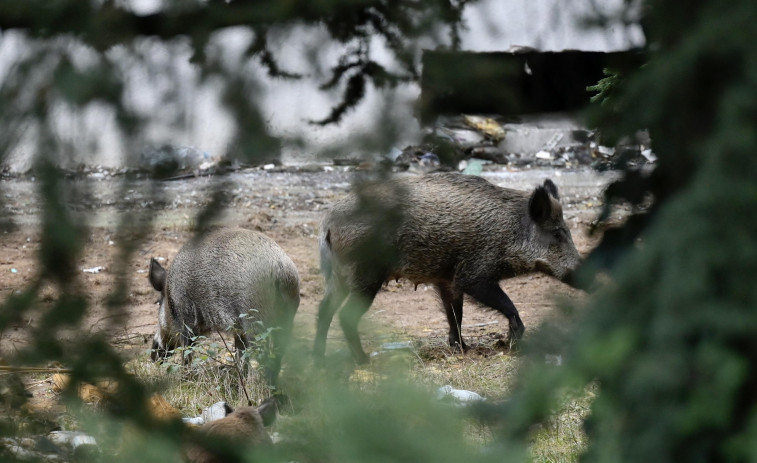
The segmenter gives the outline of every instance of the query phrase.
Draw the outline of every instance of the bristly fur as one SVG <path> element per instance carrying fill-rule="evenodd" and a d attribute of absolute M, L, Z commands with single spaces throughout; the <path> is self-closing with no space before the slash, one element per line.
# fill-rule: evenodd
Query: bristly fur
<path fill-rule="evenodd" d="M 271 384 L 275 384 L 280 366 L 280 358 L 291 331 L 293 319 L 299 305 L 299 276 L 294 263 L 273 240 L 261 233 L 249 230 L 221 228 L 195 238 L 180 249 L 167 272 L 153 258 L 150 270 L 150 281 L 162 296 L 159 311 L 159 328 L 154 341 L 154 359 L 177 347 L 189 345 L 193 337 L 233 328 L 237 350 L 245 349 L 250 339 L 265 328 L 278 328 L 272 333 L 274 352 L 264 357 L 271 359 L 269 364 L 264 366 L 267 378 Z"/>
<path fill-rule="evenodd" d="M 359 363 L 368 360 L 360 345 L 357 324 L 382 284 L 389 279 L 406 278 L 415 284 L 426 283 L 436 285 L 450 326 L 449 343 L 465 348 L 460 332 L 464 293 L 504 315 L 509 319 L 511 339 L 517 339 L 525 330 L 514 305 L 498 285 L 499 280 L 538 270 L 565 281 L 581 261 L 564 220 L 556 184 L 548 180 L 530 192 L 498 187 L 480 177 L 449 173 L 436 173 L 415 177 L 402 177 L 366 185 L 334 204 L 322 221 L 320 240 L 323 272 L 326 279 L 326 294 L 319 308 L 315 350 L 316 357 L 321 357 L 325 349 L 325 337 L 334 313 L 343 305 L 340 321 L 353 354 Z"/>

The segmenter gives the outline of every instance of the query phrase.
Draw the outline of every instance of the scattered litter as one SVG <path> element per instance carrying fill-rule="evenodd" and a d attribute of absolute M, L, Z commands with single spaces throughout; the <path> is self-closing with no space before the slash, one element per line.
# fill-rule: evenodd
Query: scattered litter
<path fill-rule="evenodd" d="M 606 157 L 610 157 L 614 156 L 615 152 L 615 148 L 614 148 L 601 145 L 597 147 L 599 152 L 600 153 Z"/>
<path fill-rule="evenodd" d="M 11 273 L 18 273 L 18 270 L 16 268 L 12 268 L 10 269 Z"/>
<path fill-rule="evenodd" d="M 468 175 L 480 175 L 483 170 L 484 161 L 479 159 L 471 158 L 465 163 L 465 167 L 463 168 L 462 173 Z"/>
<path fill-rule="evenodd" d="M 384 156 L 392 162 L 395 162 L 403 153 L 403 151 L 397 147 L 393 147 L 390 152 Z"/>
<path fill-rule="evenodd" d="M 95 274 L 99 273 L 104 270 L 105 270 L 105 267 L 101 266 L 97 266 L 95 267 L 82 269 L 84 273 L 88 273 Z"/>
<path fill-rule="evenodd" d="M 210 406 L 203 409 L 201 415 L 194 417 L 183 417 L 182 420 L 184 423 L 198 426 L 223 418 L 229 414 L 232 410 L 225 401 L 219 401 Z"/>
<path fill-rule="evenodd" d="M 205 423 L 211 422 L 225 417 L 229 413 L 231 409 L 225 401 L 219 401 L 210 406 L 203 409 L 202 415 L 201 415 Z"/>
<path fill-rule="evenodd" d="M 204 420 L 202 416 L 199 416 L 195 417 L 183 417 L 182 420 L 185 424 L 187 424 L 199 426 L 203 424 L 204 424 Z"/>
<path fill-rule="evenodd" d="M 502 141 L 505 137 L 505 130 L 498 122 L 491 118 L 480 116 L 463 115 L 463 120 L 465 124 L 475 129 L 483 134 L 488 138 L 496 142 Z"/>
<path fill-rule="evenodd" d="M 263 166 L 263 170 L 271 170 L 275 168 L 275 164 L 271 164 L 266 164 Z"/>
<path fill-rule="evenodd" d="M 440 161 L 437 155 L 431 152 L 427 152 L 420 157 L 419 162 L 421 166 L 426 167 L 437 167 L 440 165 Z"/>
<path fill-rule="evenodd" d="M 652 163 L 656 162 L 657 158 L 656 156 L 651 149 L 646 149 L 641 151 L 641 154 L 648 162 Z"/>
<path fill-rule="evenodd" d="M 43 458 L 35 452 L 27 449 L 19 443 L 17 439 L 9 438 L 0 438 L 0 446 L 7 452 L 15 457 L 19 460 L 31 460 Z"/>
<path fill-rule="evenodd" d="M 385 343 L 381 345 L 381 350 L 393 350 L 412 349 L 413 345 L 412 341 L 399 341 L 397 342 L 391 342 Z"/>
<path fill-rule="evenodd" d="M 80 445 L 91 445 L 96 446 L 97 444 L 94 437 L 81 432 L 73 431 L 53 431 L 48 434 L 48 438 L 55 444 L 59 446 L 65 446 L 75 451 Z"/>
<path fill-rule="evenodd" d="M 553 154 L 548 151 L 543 150 L 538 152 L 534 156 L 539 159 L 552 160 L 554 159 Z"/>
<path fill-rule="evenodd" d="M 555 148 L 559 142 L 563 139 L 564 135 L 564 133 L 558 132 L 556 132 L 547 142 L 544 146 L 545 150 L 551 150 Z"/>
<path fill-rule="evenodd" d="M 455 389 L 450 385 L 441 386 L 437 391 L 437 400 L 445 400 L 450 402 L 457 406 L 466 406 L 476 402 L 485 401 L 486 399 L 477 393 L 471 391 Z"/>

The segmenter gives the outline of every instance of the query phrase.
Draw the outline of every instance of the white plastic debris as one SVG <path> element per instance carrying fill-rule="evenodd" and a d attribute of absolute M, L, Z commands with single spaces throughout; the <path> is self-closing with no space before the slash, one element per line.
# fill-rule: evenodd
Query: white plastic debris
<path fill-rule="evenodd" d="M 392 162 L 395 162 L 402 154 L 402 150 L 396 147 L 393 147 L 390 151 L 390 152 L 384 155 L 386 158 Z"/>
<path fill-rule="evenodd" d="M 461 173 L 468 175 L 480 175 L 483 170 L 483 162 L 475 159 L 471 159 L 465 168 Z"/>
<path fill-rule="evenodd" d="M 615 153 L 615 148 L 614 148 L 601 145 L 598 148 L 599 153 L 607 157 L 612 157 Z"/>
<path fill-rule="evenodd" d="M 206 423 L 217 420 L 223 418 L 227 415 L 228 410 L 230 409 L 225 401 L 219 401 L 208 407 L 203 409 L 202 416 Z"/>
<path fill-rule="evenodd" d="M 397 342 L 390 342 L 382 344 L 381 347 L 382 350 L 393 350 L 412 349 L 413 346 L 412 341 L 399 341 Z"/>
<path fill-rule="evenodd" d="M 78 431 L 53 431 L 48 434 L 48 438 L 55 444 L 61 446 L 65 446 L 74 450 L 83 445 L 91 445 L 96 446 L 97 444 L 94 437 Z"/>
<path fill-rule="evenodd" d="M 204 420 L 202 416 L 199 416 L 195 417 L 183 417 L 182 420 L 184 423 L 198 426 L 204 424 Z"/>
<path fill-rule="evenodd" d="M 105 267 L 101 266 L 97 266 L 95 267 L 82 269 L 84 273 L 90 273 L 95 274 L 99 273 L 104 270 L 105 270 Z"/>
<path fill-rule="evenodd" d="M 552 160 L 554 159 L 553 155 L 548 151 L 543 150 L 538 152 L 534 156 L 539 159 Z"/>
<path fill-rule="evenodd" d="M 555 148 L 559 142 L 563 139 L 564 135 L 564 133 L 560 132 L 556 132 L 550 138 L 545 145 L 545 149 L 547 150 L 551 150 Z"/>
<path fill-rule="evenodd" d="M 465 390 L 455 389 L 450 385 L 441 386 L 437 391 L 437 399 L 442 400 L 447 400 L 458 406 L 466 406 L 476 402 L 485 401 L 486 399 L 477 393 Z"/>
<path fill-rule="evenodd" d="M 641 155 L 649 162 L 652 163 L 656 162 L 657 158 L 657 157 L 653 152 L 651 149 L 646 149 L 641 151 Z"/>
<path fill-rule="evenodd" d="M 275 168 L 275 164 L 271 164 L 266 164 L 263 166 L 263 170 L 271 170 Z"/>
<path fill-rule="evenodd" d="M 419 162 L 421 166 L 426 167 L 436 167 L 440 165 L 440 161 L 437 155 L 433 153 L 428 152 L 420 157 Z"/>
<path fill-rule="evenodd" d="M 557 366 L 561 366 L 562 364 L 562 356 L 558 354 L 545 354 L 545 363 L 551 365 Z"/>
<path fill-rule="evenodd" d="M 208 407 L 204 408 L 201 415 L 196 417 L 186 417 L 182 418 L 182 421 L 187 424 L 200 425 L 214 421 L 225 417 L 230 408 L 225 401 L 219 401 Z"/>
<path fill-rule="evenodd" d="M 11 273 L 18 273 L 18 270 L 16 268 L 12 268 L 10 269 Z"/>

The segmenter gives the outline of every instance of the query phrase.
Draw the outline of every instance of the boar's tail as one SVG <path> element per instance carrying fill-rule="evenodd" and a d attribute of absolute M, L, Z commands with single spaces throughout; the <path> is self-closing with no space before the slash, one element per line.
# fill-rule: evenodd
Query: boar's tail
<path fill-rule="evenodd" d="M 321 271 L 328 282 L 333 274 L 333 261 L 331 237 L 331 230 L 327 229 L 324 235 L 322 235 L 320 246 L 320 257 Z"/>

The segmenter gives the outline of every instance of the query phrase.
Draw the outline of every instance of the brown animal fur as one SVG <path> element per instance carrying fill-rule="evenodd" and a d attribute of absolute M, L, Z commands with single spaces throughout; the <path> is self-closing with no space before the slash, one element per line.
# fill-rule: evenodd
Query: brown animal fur
<path fill-rule="evenodd" d="M 322 269 L 327 282 L 326 294 L 319 308 L 314 352 L 317 359 L 325 353 L 326 334 L 334 314 L 341 305 L 340 322 L 354 357 L 360 363 L 368 360 L 360 344 L 357 325 L 383 283 L 391 279 L 406 278 L 415 284 L 428 283 L 436 286 L 448 319 L 450 344 L 465 348 L 461 335 L 463 297 L 466 293 L 509 319 L 511 341 L 520 338 L 525 328 L 514 305 L 498 285 L 499 280 L 538 270 L 566 282 L 581 261 L 564 220 L 556 186 L 549 179 L 530 193 L 498 187 L 479 177 L 450 173 L 436 173 L 415 177 L 404 177 L 363 185 L 354 193 L 335 203 L 322 221 L 320 238 Z"/>
<path fill-rule="evenodd" d="M 238 408 L 223 418 L 203 425 L 200 430 L 205 436 L 227 441 L 228 445 L 238 445 L 258 448 L 272 445 L 271 439 L 264 427 L 272 422 L 275 417 L 276 409 L 274 399 L 268 399 L 258 407 L 242 407 Z M 193 463 L 212 463 L 225 461 L 221 456 L 207 448 L 192 444 L 187 450 L 187 460 Z"/>

